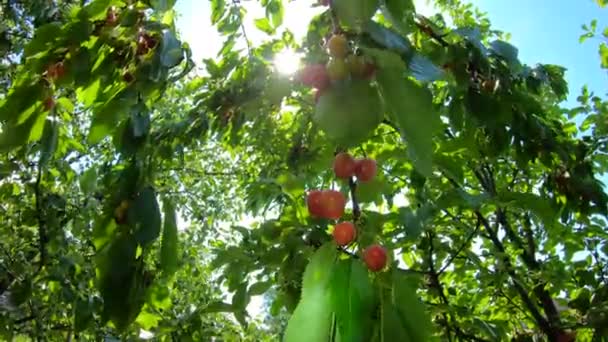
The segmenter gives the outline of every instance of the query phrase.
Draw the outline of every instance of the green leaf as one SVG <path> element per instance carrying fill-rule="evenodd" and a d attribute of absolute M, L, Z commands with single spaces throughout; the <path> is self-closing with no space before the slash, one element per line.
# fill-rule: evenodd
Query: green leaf
<path fill-rule="evenodd" d="M 222 18 L 223 17 L 227 7 L 225 3 L 225 0 L 212 0 L 211 3 L 211 24 L 214 25 L 218 23 Z"/>
<path fill-rule="evenodd" d="M 394 26 L 399 30 L 401 34 L 405 35 L 409 34 L 412 30 L 413 23 L 413 19 L 415 12 L 415 8 L 414 4 L 412 0 L 384 0 L 383 12 L 385 16 L 389 19 L 393 26 Z"/>
<path fill-rule="evenodd" d="M 89 107 L 94 103 L 97 98 L 98 93 L 100 89 L 101 80 L 98 78 L 92 82 L 85 88 L 77 88 L 77 95 L 78 101 L 82 103 L 85 107 Z"/>
<path fill-rule="evenodd" d="M 128 109 L 128 102 L 124 100 L 114 99 L 108 102 L 95 112 L 87 139 L 89 144 L 96 144 L 109 135 L 116 129 L 117 122 L 120 118 Z"/>
<path fill-rule="evenodd" d="M 35 114 L 30 116 L 21 124 L 12 123 L 7 123 L 2 126 L 2 132 L 0 132 L 0 151 L 9 151 L 15 148 L 17 148 L 29 142 L 36 141 L 41 137 L 48 112 L 42 113 L 38 112 Z"/>
<path fill-rule="evenodd" d="M 133 228 L 135 233 L 135 237 L 138 242 L 144 246 L 153 242 L 159 237 L 161 230 L 161 216 L 160 211 L 154 190 L 150 187 L 145 187 L 138 195 L 128 209 L 128 222 Z"/>
<path fill-rule="evenodd" d="M 57 40 L 63 36 L 62 29 L 60 23 L 56 22 L 52 22 L 39 27 L 35 31 L 33 39 L 25 46 L 24 51 L 25 56 L 28 57 L 34 56 L 34 55 L 43 51 L 46 51 L 54 47 Z"/>
<path fill-rule="evenodd" d="M 532 193 L 507 192 L 499 193 L 498 198 L 502 203 L 513 206 L 523 211 L 531 211 L 541 220 L 545 226 L 554 226 L 557 222 L 558 212 L 553 208 L 549 200 Z"/>
<path fill-rule="evenodd" d="M 247 282 L 244 282 L 239 285 L 232 299 L 232 306 L 237 312 L 245 310 L 250 300 L 250 297 L 247 291 Z"/>
<path fill-rule="evenodd" d="M 604 43 L 601 43 L 599 47 L 599 51 L 601 63 L 601 67 L 607 69 L 608 69 L 608 44 Z"/>
<path fill-rule="evenodd" d="M 268 291 L 273 284 L 273 283 L 269 281 L 266 281 L 262 282 L 258 282 L 250 286 L 248 291 L 250 296 L 261 295 Z"/>
<path fill-rule="evenodd" d="M 87 15 L 91 20 L 98 20 L 106 17 L 107 10 L 109 7 L 118 3 L 118 0 L 94 0 L 87 5 L 83 9 Z"/>
<path fill-rule="evenodd" d="M 366 26 L 365 31 L 373 41 L 387 49 L 391 50 L 408 59 L 413 55 L 414 51 L 413 46 L 407 38 L 392 30 L 373 21 L 370 21 Z"/>
<path fill-rule="evenodd" d="M 445 74 L 442 69 L 435 65 L 431 60 L 424 56 L 418 53 L 414 53 L 409 61 L 408 68 L 412 76 L 421 82 L 430 82 L 440 80 L 444 78 Z"/>
<path fill-rule="evenodd" d="M 380 177 L 376 177 L 370 181 L 366 182 L 361 182 L 357 184 L 356 192 L 357 200 L 361 203 L 373 203 L 371 202 L 381 203 L 382 199 L 382 192 L 385 187 L 384 179 Z"/>
<path fill-rule="evenodd" d="M 164 30 L 162 40 L 160 54 L 160 60 L 162 65 L 168 68 L 172 68 L 178 65 L 184 58 L 183 50 L 180 41 L 175 37 L 174 33 L 170 30 Z"/>
<path fill-rule="evenodd" d="M 21 84 L 13 88 L 9 93 L 6 99 L 2 102 L 0 102 L 0 123 L 7 122 L 13 122 L 15 123 L 24 121 L 27 117 L 23 118 L 23 113 L 27 112 L 31 115 L 32 111 L 36 109 L 37 103 L 43 96 L 43 88 L 40 83 L 32 84 Z"/>
<path fill-rule="evenodd" d="M 59 136 L 59 123 L 55 120 L 46 120 L 45 126 L 43 132 L 42 138 L 40 142 L 42 146 L 40 161 L 41 165 L 46 165 L 52 157 L 57 149 L 57 145 Z"/>
<path fill-rule="evenodd" d="M 384 341 L 416 342 L 418 341 L 410 339 L 408 333 L 404 327 L 399 316 L 399 313 L 390 300 L 385 299 L 381 307 L 381 324 L 382 334 Z"/>
<path fill-rule="evenodd" d="M 269 20 L 266 18 L 262 18 L 258 19 L 255 19 L 254 22 L 255 26 L 260 30 L 268 34 L 272 34 L 275 30 L 274 29 L 271 25 Z"/>
<path fill-rule="evenodd" d="M 433 108 L 433 99 L 429 90 L 412 80 L 405 78 L 405 69 L 403 65 L 390 61 L 395 59 L 385 55 L 380 55 L 382 66 L 377 73 L 377 79 L 381 92 L 391 116 L 400 130 L 408 146 L 409 156 L 418 171 L 425 176 L 430 176 L 432 171 L 433 137 L 440 126 L 440 120 Z"/>
<path fill-rule="evenodd" d="M 85 330 L 90 324 L 93 320 L 94 316 L 93 317 L 93 312 L 94 308 L 89 298 L 84 299 L 78 299 L 74 306 L 74 328 L 75 332 L 80 332 Z"/>
<path fill-rule="evenodd" d="M 219 301 L 211 303 L 201 310 L 203 314 L 204 313 L 209 313 L 228 312 L 232 312 L 236 309 L 231 304 Z"/>
<path fill-rule="evenodd" d="M 335 312 L 341 340 L 346 341 L 359 342 L 369 341 L 372 329 L 372 316 L 374 300 L 374 290 L 370 281 L 367 270 L 360 260 L 351 259 L 339 261 L 335 266 L 331 282 L 331 290 L 333 310 Z"/>
<path fill-rule="evenodd" d="M 398 312 L 404 327 L 410 337 L 410 341 L 428 341 L 433 331 L 433 325 L 424 305 L 420 300 L 416 292 L 416 288 L 418 284 L 415 278 L 406 276 L 401 272 L 395 271 L 393 274 L 393 296 L 394 304 Z"/>
<path fill-rule="evenodd" d="M 137 243 L 133 235 L 124 232 L 119 235 L 105 248 L 101 252 L 97 257 L 99 281 L 99 288 L 103 301 L 103 316 L 112 321 L 118 330 L 122 331 L 135 320 L 142 306 L 140 288 L 142 284 L 141 276 L 137 267 L 135 258 L 137 247 Z"/>
<path fill-rule="evenodd" d="M 379 7 L 379 0 L 333 0 L 333 8 L 340 22 L 344 27 L 352 29 L 356 31 L 362 31 Z"/>
<path fill-rule="evenodd" d="M 153 328 L 158 326 L 158 324 L 162 319 L 163 318 L 159 315 L 144 309 L 138 316 L 136 320 L 137 324 L 146 330 L 150 330 Z"/>
<path fill-rule="evenodd" d="M 33 287 L 32 286 L 31 278 L 27 277 L 23 279 L 15 282 L 11 285 L 9 295 L 10 293 L 10 301 L 14 306 L 18 306 L 24 303 L 29 299 L 32 294 Z"/>
<path fill-rule="evenodd" d="M 333 242 L 328 242 L 321 247 L 315 252 L 305 270 L 302 286 L 302 293 L 300 301 L 289 320 L 285 333 L 283 342 L 296 342 L 327 341 L 330 335 L 332 306 L 330 292 L 329 290 L 331 275 L 337 255 L 337 251 Z"/>
<path fill-rule="evenodd" d="M 168 276 L 174 275 L 178 268 L 178 229 L 174 204 L 169 200 L 165 200 L 163 203 L 164 217 L 164 221 L 161 244 L 160 259 L 161 270 Z"/>
<path fill-rule="evenodd" d="M 97 184 L 97 168 L 93 166 L 84 172 L 80 177 L 80 188 L 83 193 L 87 195 L 92 193 L 95 189 Z"/>
<path fill-rule="evenodd" d="M 518 49 L 512 45 L 508 43 L 501 40 L 494 40 L 490 45 L 494 53 L 501 57 L 513 68 L 519 67 L 520 63 L 518 59 Z"/>
<path fill-rule="evenodd" d="M 175 4 L 176 0 L 151 0 L 151 5 L 154 10 L 161 12 L 165 12 L 171 9 L 172 9 Z"/>
<path fill-rule="evenodd" d="M 270 18 L 272 25 L 275 29 L 279 27 L 283 23 L 284 9 L 282 0 L 270 0 L 266 8 L 266 16 Z"/>

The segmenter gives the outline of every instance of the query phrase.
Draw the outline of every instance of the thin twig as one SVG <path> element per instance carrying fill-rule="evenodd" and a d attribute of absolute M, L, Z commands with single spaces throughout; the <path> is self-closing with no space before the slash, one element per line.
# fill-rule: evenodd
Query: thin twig
<path fill-rule="evenodd" d="M 43 217 L 42 208 L 41 198 L 42 196 L 41 191 L 42 169 L 42 165 L 40 162 L 37 169 L 37 174 L 35 186 L 35 207 L 37 215 L 38 224 L 39 244 L 40 261 L 39 263 L 38 272 L 40 272 L 46 262 L 46 244 L 48 241 L 48 237 L 46 229 L 46 225 L 45 221 Z"/>
<path fill-rule="evenodd" d="M 438 275 L 441 275 L 459 254 L 463 251 L 465 247 L 469 245 L 472 240 L 477 234 L 479 230 L 480 226 L 480 221 L 478 220 L 475 228 L 469 235 L 466 239 L 464 243 L 457 249 L 455 253 L 451 255 L 446 264 L 438 271 Z"/>

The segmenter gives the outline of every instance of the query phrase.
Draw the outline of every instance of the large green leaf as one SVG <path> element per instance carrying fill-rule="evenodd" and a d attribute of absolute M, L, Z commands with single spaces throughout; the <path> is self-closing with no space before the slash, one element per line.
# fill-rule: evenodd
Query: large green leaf
<path fill-rule="evenodd" d="M 333 0 L 333 7 L 341 24 L 348 28 L 358 31 L 362 31 L 379 7 L 379 0 Z"/>
<path fill-rule="evenodd" d="M 162 271 L 167 275 L 170 276 L 174 274 L 178 267 L 178 230 L 175 209 L 174 204 L 169 200 L 165 200 L 163 203 L 164 217 L 164 222 L 162 236 L 160 256 L 160 262 Z"/>
<path fill-rule="evenodd" d="M 159 237 L 161 230 L 161 215 L 155 192 L 152 187 L 145 187 L 137 196 L 129 207 L 128 214 L 128 222 L 133 227 L 136 240 L 143 245 L 147 245 L 153 242 Z"/>
<path fill-rule="evenodd" d="M 131 103 L 129 100 L 120 98 L 113 98 L 95 111 L 88 137 L 88 142 L 91 144 L 95 144 L 99 142 L 104 138 L 112 134 L 116 129 L 118 121 L 120 120 L 122 115 L 127 112 Z"/>
<path fill-rule="evenodd" d="M 332 306 L 330 291 L 330 281 L 332 272 L 337 255 L 337 251 L 333 242 L 328 242 L 321 247 L 315 252 L 305 270 L 302 285 L 302 293 L 301 298 L 288 323 L 283 340 L 285 342 L 298 342 L 321 341 L 329 340 L 331 325 Z"/>
<path fill-rule="evenodd" d="M 231 304 L 219 301 L 215 302 L 213 302 L 208 304 L 207 306 L 202 309 L 202 313 L 208 313 L 227 312 L 231 312 L 235 310 L 235 309 Z"/>
<path fill-rule="evenodd" d="M 413 27 L 414 22 L 413 19 L 415 12 L 415 8 L 413 0 L 384 0 L 383 12 L 385 17 L 389 18 L 391 23 L 404 35 L 406 35 L 410 33 Z"/>
<path fill-rule="evenodd" d="M 41 113 L 37 110 L 33 109 L 36 113 L 29 116 L 22 124 L 17 124 L 12 122 L 3 124 L 1 127 L 2 131 L 0 133 L 0 151 L 9 151 L 19 147 L 29 142 L 35 141 L 41 138 L 48 112 Z"/>
<path fill-rule="evenodd" d="M 531 211 L 542 221 L 545 226 L 554 226 L 557 222 L 558 213 L 549 200 L 532 193 L 523 193 L 507 191 L 499 194 L 498 199 L 500 202 L 517 208 L 523 211 Z"/>
<path fill-rule="evenodd" d="M 408 277 L 402 272 L 393 272 L 393 302 L 399 314 L 402 324 L 410 338 L 411 341 L 428 341 L 433 332 L 433 325 L 424 305 L 420 300 L 416 293 L 416 289 L 419 284 L 416 278 Z"/>
<path fill-rule="evenodd" d="M 140 277 L 137 275 L 138 269 L 135 258 L 137 247 L 137 243 L 133 235 L 123 232 L 116 237 L 98 256 L 99 289 L 104 302 L 103 309 L 103 315 L 108 319 L 120 330 L 124 330 L 128 325 L 134 321 L 141 308 L 139 301 L 138 291 L 132 291 L 141 285 Z"/>
<path fill-rule="evenodd" d="M 430 176 L 432 171 L 433 138 L 440 125 L 439 115 L 435 111 L 433 107 L 433 99 L 429 90 L 416 82 L 406 77 L 404 64 L 389 54 L 384 53 L 376 55 L 381 66 L 377 73 L 377 79 L 382 96 L 393 119 L 400 130 L 408 146 L 408 153 L 417 170 L 425 176 Z"/>
<path fill-rule="evenodd" d="M 381 342 L 387 341 L 412 342 L 418 342 L 411 339 L 399 316 L 399 313 L 390 300 L 390 298 L 385 298 L 382 304 L 381 311 L 381 320 L 382 338 Z"/>
<path fill-rule="evenodd" d="M 399 55 L 408 59 L 414 54 L 414 48 L 408 38 L 401 35 L 393 30 L 375 22 L 376 21 L 370 21 L 366 26 L 365 31 L 375 43 L 385 48 L 398 53 Z"/>
<path fill-rule="evenodd" d="M 173 32 L 169 30 L 164 30 L 162 38 L 160 54 L 160 61 L 163 66 L 169 68 L 176 66 L 184 59 L 184 55 L 181 43 L 175 36 Z"/>
<path fill-rule="evenodd" d="M 171 9 L 172 9 L 176 2 L 176 0 L 151 0 L 150 2 L 153 8 L 157 11 L 161 12 L 165 12 Z"/>
<path fill-rule="evenodd" d="M 369 341 L 372 330 L 372 316 L 374 301 L 374 290 L 369 279 L 368 271 L 360 260 L 352 259 L 339 261 L 336 265 L 334 269 L 331 281 L 331 291 L 333 310 L 335 312 L 341 341 Z"/>
<path fill-rule="evenodd" d="M 40 142 L 41 146 L 41 150 L 40 163 L 45 166 L 52 158 L 57 148 L 58 141 L 59 135 L 59 123 L 55 120 L 46 120 L 44 128 L 42 137 Z"/>

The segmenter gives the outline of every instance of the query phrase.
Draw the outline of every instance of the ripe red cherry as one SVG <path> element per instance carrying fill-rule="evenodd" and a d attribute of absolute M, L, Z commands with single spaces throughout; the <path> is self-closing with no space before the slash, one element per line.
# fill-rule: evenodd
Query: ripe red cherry
<path fill-rule="evenodd" d="M 358 180 L 362 182 L 367 182 L 373 179 L 377 172 L 377 165 L 375 160 L 367 158 L 356 161 L 355 174 Z"/>
<path fill-rule="evenodd" d="M 364 251 L 363 256 L 364 261 L 370 271 L 377 272 L 381 270 L 386 266 L 387 260 L 387 251 L 381 246 L 376 244 L 370 246 Z"/>
<path fill-rule="evenodd" d="M 354 175 L 357 163 L 353 157 L 349 154 L 345 152 L 342 152 L 337 154 L 334 160 L 333 167 L 334 172 L 337 178 L 348 179 Z"/>
<path fill-rule="evenodd" d="M 324 194 L 322 191 L 314 190 L 308 193 L 307 200 L 307 204 L 308 210 L 311 216 L 319 218 L 324 218 L 324 209 L 322 201 Z"/>
<path fill-rule="evenodd" d="M 346 200 L 344 196 L 341 192 L 333 190 L 328 190 L 323 192 L 321 199 L 321 204 L 323 208 L 324 218 L 329 219 L 339 219 L 344 213 L 345 206 Z"/>
<path fill-rule="evenodd" d="M 117 10 L 115 6 L 111 6 L 107 11 L 106 18 L 106 25 L 111 27 L 115 26 L 118 22 L 118 19 Z"/>
<path fill-rule="evenodd" d="M 325 65 L 319 64 L 312 64 L 304 67 L 299 73 L 299 78 L 302 83 L 306 85 L 320 90 L 324 90 L 328 88 L 331 83 Z"/>
<path fill-rule="evenodd" d="M 356 229 L 354 224 L 350 222 L 342 222 L 334 226 L 333 234 L 334 240 L 338 246 L 344 246 L 348 245 L 354 241 L 356 237 Z"/>
<path fill-rule="evenodd" d="M 43 105 L 45 110 L 48 111 L 55 107 L 55 102 L 53 98 L 54 97 L 48 97 L 44 100 Z"/>
<path fill-rule="evenodd" d="M 65 73 L 65 68 L 63 62 L 59 62 L 52 64 L 47 67 L 47 77 L 52 81 L 56 80 L 62 77 Z"/>

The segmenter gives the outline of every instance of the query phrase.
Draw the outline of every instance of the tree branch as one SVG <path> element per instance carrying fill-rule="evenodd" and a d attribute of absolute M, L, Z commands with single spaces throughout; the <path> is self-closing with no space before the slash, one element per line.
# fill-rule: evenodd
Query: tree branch
<path fill-rule="evenodd" d="M 352 207 L 353 213 L 353 221 L 356 222 L 359 220 L 361 213 L 359 204 L 356 196 L 356 192 L 357 184 L 352 176 L 349 179 L 349 186 L 351 199 L 353 204 L 353 209 Z"/>
<path fill-rule="evenodd" d="M 35 207 L 37 215 L 38 224 L 39 246 L 40 260 L 38 270 L 39 273 L 46 262 L 47 255 L 46 254 L 46 244 L 48 241 L 48 233 L 46 228 L 46 224 L 43 216 L 41 199 L 42 195 L 41 185 L 42 175 L 42 166 L 39 162 L 36 179 L 35 188 Z"/>
<path fill-rule="evenodd" d="M 429 270 L 428 274 L 431 279 L 431 287 L 434 287 L 438 291 L 440 299 L 442 303 L 449 306 L 450 302 L 445 294 L 444 289 L 439 277 L 441 275 L 436 270 L 433 257 L 434 253 L 434 236 L 433 232 L 428 232 L 429 246 Z M 455 336 L 461 340 L 465 340 L 481 342 L 487 342 L 487 340 L 468 333 L 462 330 L 456 323 L 453 328 Z M 446 329 L 448 341 L 452 340 L 451 332 L 452 328 L 449 322 L 450 322 L 451 315 L 444 313 L 442 315 L 445 322 L 444 326 Z"/>
<path fill-rule="evenodd" d="M 439 276 L 440 275 L 444 272 L 459 254 L 469 245 L 472 240 L 477 234 L 479 231 L 480 225 L 480 221 L 478 220 L 475 228 L 474 229 L 465 240 L 465 241 L 456 251 L 456 252 L 449 257 L 447 263 L 441 267 L 441 269 L 437 272 Z"/>
<path fill-rule="evenodd" d="M 512 264 L 508 257 L 504 246 L 486 218 L 477 210 L 475 213 L 488 233 L 491 240 L 497 250 L 503 257 L 503 262 L 507 272 L 513 281 L 513 285 L 518 293 L 523 302 L 534 318 L 534 319 L 543 332 L 553 341 L 554 339 L 554 335 L 553 328 L 549 322 L 540 312 L 528 294 L 526 290 L 520 282 L 515 272 Z"/>

